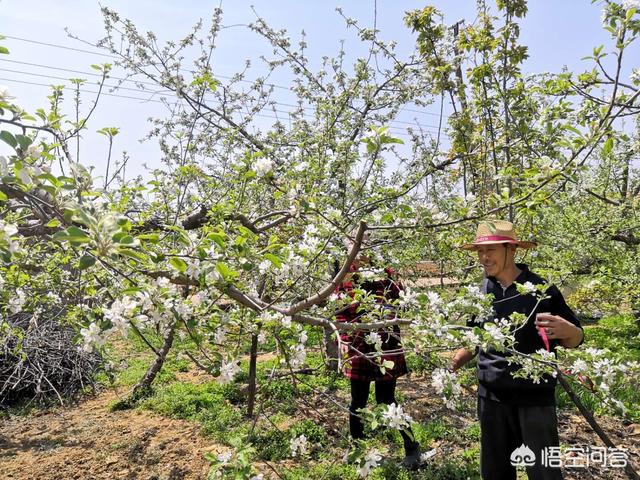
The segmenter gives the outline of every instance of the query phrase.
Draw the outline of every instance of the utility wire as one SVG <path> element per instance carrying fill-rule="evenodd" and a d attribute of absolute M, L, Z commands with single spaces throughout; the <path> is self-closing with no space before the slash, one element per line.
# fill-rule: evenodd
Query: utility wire
<path fill-rule="evenodd" d="M 178 105 L 178 102 L 170 102 L 149 98 L 143 98 L 134 96 L 122 95 L 105 92 L 104 91 L 99 94 L 106 96 L 130 100 L 138 100 L 142 103 L 152 102 L 170 106 L 174 106 Z M 13 78 L 0 77 L 1 82 L 2 81 L 38 86 L 51 87 L 51 84 L 12 79 Z M 90 90 L 62 85 L 63 90 L 78 91 L 83 93 L 98 94 L 98 91 Z M 267 115 L 263 113 L 257 113 L 252 116 L 263 118 L 274 119 L 281 122 L 286 121 L 275 115 Z M 390 129 L 394 130 L 394 134 L 405 136 L 408 136 L 407 132 L 399 127 L 390 127 Z M 281 113 L 290 114 L 290 112 L 283 111 Z M 430 131 L 429 131 L 429 133 L 435 133 Z"/>
<path fill-rule="evenodd" d="M 176 103 L 168 103 L 161 100 L 153 100 L 153 96 L 160 96 L 169 94 L 175 97 L 175 92 L 168 90 L 148 90 L 105 84 L 104 86 L 111 89 L 111 92 L 119 90 L 124 90 L 139 93 L 148 93 L 150 97 L 144 98 L 140 97 L 124 96 L 111 93 L 103 92 L 104 94 L 116 97 L 141 100 L 142 102 L 153 101 L 160 103 L 166 103 L 169 105 L 176 105 Z M 438 128 L 433 125 L 424 125 L 413 122 L 409 122 L 400 120 L 390 120 L 388 126 L 395 130 L 399 130 L 404 133 L 404 127 L 399 126 L 397 127 L 393 124 L 401 124 L 410 126 L 414 126 L 422 130 L 432 133 L 436 133 L 436 130 L 432 130 L 428 127 Z M 69 78 L 10 69 L 0 68 L 1 71 L 17 74 L 64 81 L 70 81 Z M 271 111 L 288 115 L 293 115 L 292 112 L 278 109 L 265 107 L 265 111 Z M 32 82 L 23 82 L 29 84 L 47 86 L 49 85 Z M 98 93 L 84 89 L 79 90 L 85 93 Z M 65 87 L 65 89 L 70 89 L 75 91 L 77 87 Z M 310 107 L 303 107 L 303 109 L 315 111 Z M 268 118 L 274 118 L 278 119 L 278 117 L 268 117 L 263 114 L 259 115 Z M 303 113 L 303 118 L 308 119 L 305 115 Z M 284 105 L 278 102 L 274 104 Z M 298 108 L 292 105 L 289 105 L 294 108 Z M 7 80 L 17 82 L 17 80 Z M 90 73 L 88 72 L 79 72 L 82 73 Z M 73 72 L 78 74 L 78 71 Z"/>
<path fill-rule="evenodd" d="M 70 69 L 35 63 L 18 61 L 14 60 L 0 58 L 0 62 L 4 62 L 46 69 L 97 77 L 103 77 L 99 73 Z M 108 78 L 131 83 L 138 85 L 147 85 L 157 87 L 156 83 L 135 80 L 109 75 Z M 416 126 L 422 128 L 433 128 L 437 129 L 439 125 L 423 124 L 416 122 L 410 122 L 399 120 L 393 120 L 389 123 L 396 123 Z M 143 88 L 134 89 L 118 86 L 109 86 L 115 88 L 136 91 L 141 91 L 147 93 L 157 93 L 164 94 L 173 92 L 169 90 L 146 90 Z M 285 107 L 294 108 L 301 108 L 305 110 L 315 111 L 315 107 L 295 105 L 278 101 L 269 102 L 275 104 Z M 2 70 L 14 73 L 19 73 L 29 75 L 39 75 L 34 73 L 0 68 Z M 69 80 L 65 77 L 56 77 L 52 76 L 49 78 L 57 78 L 63 80 Z M 409 109 L 403 109 L 403 111 L 412 111 Z"/>
<path fill-rule="evenodd" d="M 19 37 L 5 35 L 4 37 L 8 39 L 41 45 L 56 48 L 78 52 L 102 56 L 112 58 L 119 59 L 120 57 L 102 52 L 82 49 L 61 45 L 45 42 Z M 440 114 L 416 109 L 404 108 L 403 110 L 407 112 L 422 114 L 436 117 L 440 117 Z M 288 87 L 271 83 L 267 83 L 264 85 L 284 90 L 291 91 L 290 87 Z M 234 77 L 216 74 L 217 77 L 229 80 Z M 251 80 L 241 80 L 242 82 L 253 83 Z M 182 68 L 183 71 L 193 72 Z M 73 71 L 71 72 L 78 73 L 77 71 Z M 45 66 L 42 68 L 50 68 Z M 449 116 L 444 115 L 445 118 Z M 51 68 L 57 68 L 55 67 L 49 67 Z"/>

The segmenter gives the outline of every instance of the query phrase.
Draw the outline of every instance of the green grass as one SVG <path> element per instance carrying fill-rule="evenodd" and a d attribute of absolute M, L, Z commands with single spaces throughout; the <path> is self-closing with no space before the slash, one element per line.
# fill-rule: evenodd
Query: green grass
<path fill-rule="evenodd" d="M 168 417 L 188 420 L 201 423 L 203 434 L 223 443 L 227 443 L 229 436 L 243 433 L 246 429 L 241 407 L 237 406 L 241 395 L 238 384 L 228 384 L 224 385 L 213 382 L 198 384 L 177 382 L 157 388 L 153 395 L 140 402 L 139 408 L 149 410 Z"/>
<path fill-rule="evenodd" d="M 627 314 L 603 318 L 593 325 L 585 326 L 585 341 L 581 349 L 590 347 L 610 350 L 613 357 L 622 361 L 636 361 L 640 356 L 640 327 L 634 317 Z M 613 397 L 625 403 L 628 408 L 627 414 L 630 420 L 640 422 L 640 384 L 626 383 L 611 390 Z M 578 385 L 573 385 L 573 390 L 587 408 L 599 414 L 603 413 L 599 399 L 586 389 Z M 576 409 L 567 393 L 559 386 L 556 390 L 556 401 L 559 408 Z"/>
<path fill-rule="evenodd" d="M 349 446 L 347 440 L 333 436 L 325 426 L 300 417 L 297 407 L 303 398 L 313 398 L 314 392 L 343 392 L 348 398 L 349 382 L 343 375 L 325 372 L 320 352 L 310 350 L 306 365 L 319 370 L 309 375 L 300 375 L 296 387 L 289 377 L 269 378 L 274 368 L 282 374 L 283 370 L 277 359 L 258 362 L 258 393 L 256 407 L 269 416 L 271 423 L 262 417 L 252 431 L 252 421 L 245 417 L 246 395 L 245 385 L 248 379 L 248 361 L 242 361 L 242 373 L 237 376 L 234 383 L 223 385 L 213 381 L 200 384 L 176 382 L 176 374 L 191 367 L 188 360 L 170 357 L 156 382 L 151 396 L 141 401 L 139 407 L 170 417 L 184 419 L 199 423 L 205 436 L 226 445 L 250 433 L 253 460 L 257 466 L 263 461 L 291 463 L 290 440 L 304 433 L 313 448 L 305 459 L 294 459 L 292 467 L 275 466 L 286 480 L 321 479 L 357 479 L 356 466 L 344 464 L 342 456 Z M 375 434 L 366 443 L 384 452 L 387 458 L 371 475 L 371 479 L 410 480 L 415 479 L 434 480 L 479 479 L 479 425 L 474 421 L 462 430 L 453 418 L 445 416 L 412 426 L 414 434 L 425 450 L 436 444 L 440 445 L 436 457 L 416 472 L 408 472 L 400 466 L 403 452 L 401 435 L 393 430 L 385 430 Z M 586 347 L 609 348 L 617 357 L 629 360 L 640 358 L 639 327 L 632 317 L 619 316 L 602 319 L 597 324 L 586 326 Z M 129 386 L 135 384 L 145 372 L 152 358 L 136 355 L 117 375 L 116 384 Z M 640 408 L 640 389 L 630 384 L 617 392 L 617 396 Z M 408 363 L 413 372 L 429 371 L 433 362 L 409 354 Z M 476 384 L 475 372 L 472 367 L 460 372 L 464 384 Z M 593 397 L 582 389 L 575 389 L 587 405 L 597 411 L 597 404 Z M 571 408 L 572 404 L 564 392 L 558 391 L 558 406 Z M 375 405 L 375 389 L 371 388 L 369 405 Z M 139 338 L 133 351 L 143 351 Z M 345 433 L 347 419 L 346 412 L 339 412 L 343 415 Z M 318 344 L 322 338 L 316 334 L 312 342 Z M 400 389 L 398 399 L 404 398 Z"/>

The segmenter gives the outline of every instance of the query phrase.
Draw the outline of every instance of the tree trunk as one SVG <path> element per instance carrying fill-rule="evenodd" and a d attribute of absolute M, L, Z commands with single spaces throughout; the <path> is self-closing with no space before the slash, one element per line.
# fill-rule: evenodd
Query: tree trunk
<path fill-rule="evenodd" d="M 617 448 L 611 440 L 606 433 L 597 422 L 591 413 L 574 392 L 572 388 L 561 372 L 558 372 L 558 380 L 560 384 L 567 393 L 591 427 L 607 447 L 612 448 Z M 634 469 L 631 463 L 631 458 L 628 458 L 628 462 L 625 468 L 625 471 L 631 480 L 640 480 L 640 478 Z"/>
<path fill-rule="evenodd" d="M 164 339 L 164 342 L 155 359 L 143 377 L 134 387 L 129 397 L 130 400 L 135 402 L 138 399 L 145 396 L 150 391 L 152 383 L 161 369 L 166 359 L 168 353 L 173 343 L 175 335 L 175 330 L 178 322 L 175 318 Z"/>
<path fill-rule="evenodd" d="M 256 377 L 257 367 L 258 337 L 258 333 L 253 333 L 251 340 L 250 360 L 249 367 L 248 389 L 247 412 L 247 417 L 253 417 L 254 413 L 255 400 L 257 388 L 257 381 Z"/>
<path fill-rule="evenodd" d="M 325 346 L 326 358 L 327 356 L 326 366 L 329 371 L 336 372 L 338 371 L 338 360 L 339 356 L 338 345 L 334 337 L 334 331 L 330 328 L 325 328 L 324 331 Z"/>

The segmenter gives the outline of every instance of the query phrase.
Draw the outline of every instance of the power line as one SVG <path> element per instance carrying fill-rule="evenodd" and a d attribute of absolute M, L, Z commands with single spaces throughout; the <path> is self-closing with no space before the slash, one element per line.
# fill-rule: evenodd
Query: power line
<path fill-rule="evenodd" d="M 115 90 L 124 90 L 137 92 L 141 93 L 144 92 L 152 94 L 164 94 L 169 93 L 174 95 L 173 91 L 169 90 L 147 90 L 136 88 L 130 88 L 116 85 L 112 85 L 104 84 L 105 87 L 114 89 Z M 72 81 L 68 78 L 44 74 L 41 74 L 10 69 L 0 68 L 0 71 L 19 74 L 39 77 L 65 81 L 69 82 Z"/>
<path fill-rule="evenodd" d="M 139 100 L 143 103 L 151 102 L 171 106 L 177 106 L 177 102 L 172 103 L 160 100 L 156 100 L 151 98 L 144 98 L 132 96 L 121 95 L 105 92 L 100 92 L 93 90 L 89 90 L 81 88 L 72 87 L 62 85 L 63 90 L 79 91 L 83 93 L 99 94 L 101 95 L 118 98 L 129 100 Z M 51 85 L 37 82 L 33 82 L 22 80 L 18 80 L 4 77 L 0 77 L 0 80 L 14 83 L 38 86 L 51 87 Z M 280 121 L 284 121 L 277 116 L 268 115 L 261 113 L 257 113 L 252 116 L 263 118 L 274 119 Z M 398 135 L 409 137 L 406 131 L 401 130 L 398 127 L 389 127 L 393 130 L 399 130 L 401 131 L 393 132 Z M 286 114 L 290 112 L 282 112 Z M 428 133 L 436 133 L 430 131 Z"/>
<path fill-rule="evenodd" d="M 168 90 L 146 90 L 138 88 L 132 88 L 115 85 L 111 85 L 105 84 L 104 86 L 111 89 L 112 92 L 116 90 L 125 90 L 140 93 L 148 93 L 150 97 L 146 98 L 135 97 L 137 99 L 147 101 L 152 101 L 151 97 L 159 95 L 169 95 L 176 96 L 175 92 Z M 67 78 L 58 76 L 1 68 L 0 71 L 23 75 L 27 75 L 64 81 L 71 81 Z M 416 127 L 420 129 L 436 133 L 432 128 L 439 128 L 435 125 L 424 125 L 413 122 L 408 122 L 400 120 L 390 120 L 388 126 L 397 130 L 404 127 L 394 127 L 393 124 L 402 124 Z M 265 107 L 265 110 L 291 115 L 291 111 L 280 110 L 273 108 L 269 109 Z M 69 71 L 75 73 L 87 74 L 101 76 L 101 75 L 90 72 L 83 72 L 75 70 L 65 69 L 58 70 Z M 298 107 L 273 101 L 274 104 L 289 106 L 294 108 Z M 316 111 L 311 107 L 301 107 L 305 110 Z M 162 103 L 159 99 L 155 101 Z M 111 96 L 118 96 L 112 93 Z M 72 90 L 77 90 L 75 86 Z M 50 67 L 43 66 L 45 69 Z M 98 93 L 96 92 L 87 92 L 90 93 Z M 58 69 L 57 67 L 50 68 Z M 86 91 L 81 89 L 80 91 Z"/>
<path fill-rule="evenodd" d="M 9 39 L 56 48 L 101 56 L 117 59 L 121 59 L 118 56 L 101 52 L 87 50 L 61 45 L 24 38 L 5 35 L 4 38 Z M 440 117 L 440 114 L 426 111 L 407 108 L 402 109 L 407 112 L 422 114 L 436 117 Z M 265 83 L 265 85 L 275 88 L 290 91 L 290 87 L 269 83 Z M 214 75 L 227 80 L 233 79 L 233 77 L 219 74 Z M 241 82 L 254 84 L 254 82 L 242 79 Z M 187 69 L 180 69 L 183 71 L 192 73 L 194 72 Z M 448 118 L 447 114 L 442 117 Z M 90 45 L 95 46 L 95 45 L 89 43 Z"/>
<path fill-rule="evenodd" d="M 7 62 L 22 65 L 54 70 L 90 76 L 102 77 L 102 74 L 97 73 L 52 66 L 48 65 L 41 64 L 0 58 L 0 62 Z M 118 77 L 112 75 L 108 75 L 108 79 L 109 78 L 117 80 L 124 82 L 128 82 L 137 84 L 141 84 L 153 86 L 157 86 L 157 83 L 138 80 L 134 80 L 126 78 Z"/>
<path fill-rule="evenodd" d="M 98 77 L 103 77 L 98 73 L 64 68 L 29 62 L 25 62 L 0 58 L 0 62 L 7 62 L 22 65 L 77 74 Z M 108 78 L 131 83 L 138 85 L 147 85 L 157 87 L 156 83 L 130 79 L 109 75 Z M 415 122 L 410 122 L 399 120 L 393 120 L 389 123 L 396 123 L 410 125 L 414 125 L 423 128 L 438 128 L 438 125 L 422 124 Z M 315 111 L 315 108 L 308 106 L 303 106 L 290 104 L 278 101 L 271 101 L 271 103 L 290 108 L 301 108 L 305 110 Z M 134 91 L 143 91 L 149 93 L 159 93 L 163 94 L 166 92 L 174 93 L 169 90 L 156 90 L 134 89 L 128 89 Z M 0 68 L 0 69 L 14 73 L 22 73 L 30 75 L 38 75 L 33 73 Z M 126 87 L 114 86 L 110 86 L 113 88 L 127 89 Z M 50 77 L 64 80 L 68 80 L 67 78 L 57 77 Z M 405 108 L 404 111 L 412 111 Z"/>
<path fill-rule="evenodd" d="M 176 103 L 172 104 L 159 100 L 140 98 L 142 97 L 137 97 L 121 95 L 105 92 L 101 92 L 101 96 L 102 95 L 119 98 L 128 99 L 140 100 L 143 102 L 150 102 L 166 104 L 171 105 L 176 105 Z M 25 84 L 38 86 L 51 87 L 51 84 L 47 84 L 22 80 L 13 79 L 0 77 L 0 80 L 5 81 L 21 84 Z M 91 90 L 81 89 L 77 89 L 73 87 L 65 86 L 61 86 L 65 90 L 70 90 L 75 91 L 77 90 L 83 93 L 92 93 L 97 94 L 100 92 Z"/>

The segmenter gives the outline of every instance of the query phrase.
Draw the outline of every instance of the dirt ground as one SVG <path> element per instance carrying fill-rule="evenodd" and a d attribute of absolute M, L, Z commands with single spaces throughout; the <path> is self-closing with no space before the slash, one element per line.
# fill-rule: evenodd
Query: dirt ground
<path fill-rule="evenodd" d="M 107 390 L 74 406 L 64 408 L 60 407 L 23 417 L 0 420 L 0 476 L 1 480 L 131 479 L 150 480 L 205 479 L 210 466 L 204 457 L 205 452 L 218 452 L 220 447 L 200 436 L 198 427 L 190 422 L 165 418 L 147 411 L 136 410 L 109 412 L 108 405 L 126 393 Z M 400 379 L 398 389 L 404 393 L 406 407 L 415 420 L 425 423 L 434 418 L 446 416 L 453 421 L 455 428 L 465 429 L 474 418 L 446 410 L 430 388 L 428 379 L 414 377 Z M 603 445 L 580 415 L 569 412 L 561 412 L 559 418 L 561 442 L 577 446 Z M 638 466 L 640 457 L 640 426 L 636 424 L 621 425 L 620 421 L 598 418 L 614 443 L 629 450 L 634 463 Z M 565 479 L 628 479 L 621 469 L 592 468 L 565 471 Z M 327 405 L 327 416 L 319 415 L 323 408 L 317 409 L 327 401 L 319 398 L 311 401 L 317 407 L 310 410 L 301 405 L 302 414 L 324 424 L 332 431 L 343 430 L 344 424 L 334 415 L 329 414 L 331 407 Z M 429 461 L 436 462 L 447 455 L 456 446 L 442 443 L 423 447 L 427 449 L 436 448 L 437 454 Z M 191 372 L 185 375 L 189 381 L 203 381 Z M 346 404 L 347 397 L 339 399 Z M 265 478 L 269 478 L 269 472 L 265 471 Z"/>
<path fill-rule="evenodd" d="M 99 395 L 70 408 L 56 408 L 44 413 L 3 420 L 0 429 L 0 478 L 13 480 L 122 479 L 160 480 L 205 479 L 210 465 L 202 455 L 216 448 L 199 435 L 199 428 L 192 423 L 165 418 L 149 412 L 132 410 L 113 412 L 108 412 L 108 405 L 118 399 L 114 391 L 105 391 Z"/>

